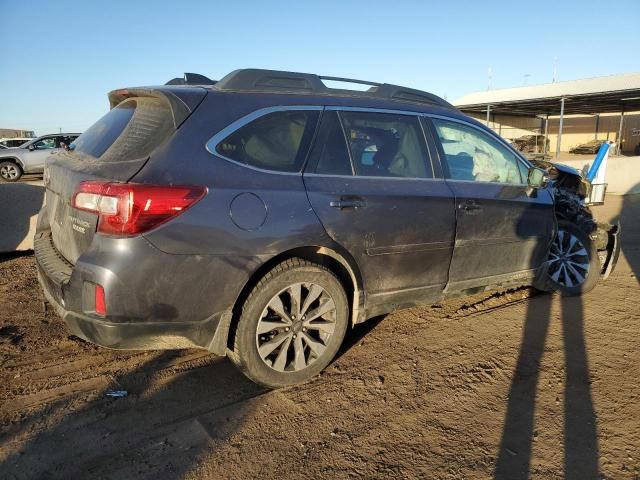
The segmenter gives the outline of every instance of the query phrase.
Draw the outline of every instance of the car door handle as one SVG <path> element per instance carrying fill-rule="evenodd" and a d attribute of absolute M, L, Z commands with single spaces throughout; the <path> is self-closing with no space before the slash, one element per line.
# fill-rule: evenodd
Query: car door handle
<path fill-rule="evenodd" d="M 344 209 L 351 208 L 355 209 L 364 207 L 366 204 L 363 199 L 353 198 L 339 198 L 341 199 L 331 201 L 330 204 L 331 207 L 340 209 L 340 210 Z"/>
<path fill-rule="evenodd" d="M 483 208 L 476 202 L 472 200 L 468 200 L 459 204 L 459 208 L 464 211 L 470 213 L 474 213 L 479 211 Z"/>

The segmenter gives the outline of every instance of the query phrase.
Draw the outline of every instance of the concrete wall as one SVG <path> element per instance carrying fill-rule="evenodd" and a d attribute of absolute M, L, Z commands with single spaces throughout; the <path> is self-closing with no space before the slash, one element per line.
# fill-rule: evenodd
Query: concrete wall
<path fill-rule="evenodd" d="M 621 195 L 635 193 L 640 193 L 640 156 L 632 157 L 610 157 L 607 162 L 607 167 L 605 181 L 608 185 L 607 189 L 607 193 Z M 557 162 L 565 164 L 581 170 L 586 165 L 590 166 L 593 160 L 577 160 L 561 159 Z"/>
<path fill-rule="evenodd" d="M 20 251 L 33 249 L 33 237 L 35 233 L 36 220 L 43 201 L 44 189 L 41 182 L 21 183 L 0 183 L 0 252 Z"/>

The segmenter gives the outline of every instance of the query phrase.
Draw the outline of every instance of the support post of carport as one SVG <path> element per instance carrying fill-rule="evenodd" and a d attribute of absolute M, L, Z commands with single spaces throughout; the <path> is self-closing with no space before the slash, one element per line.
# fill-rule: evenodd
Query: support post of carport
<path fill-rule="evenodd" d="M 555 158 L 558 159 L 559 157 L 561 145 L 561 141 L 563 126 L 564 109 L 565 101 L 565 97 L 561 97 L 561 104 L 559 124 L 558 132 Z"/>
<path fill-rule="evenodd" d="M 616 155 L 620 155 L 621 152 L 622 134 L 624 115 L 624 111 L 622 111 L 620 115 L 620 120 L 618 134 L 616 142 L 617 143 L 616 150 Z"/>
<path fill-rule="evenodd" d="M 545 124 L 544 139 L 543 152 L 546 156 L 547 152 L 548 135 L 549 119 L 549 114 L 547 113 L 545 117 Z"/>
<path fill-rule="evenodd" d="M 487 127 L 489 127 L 490 120 L 491 106 L 489 103 L 487 106 L 486 124 Z"/>

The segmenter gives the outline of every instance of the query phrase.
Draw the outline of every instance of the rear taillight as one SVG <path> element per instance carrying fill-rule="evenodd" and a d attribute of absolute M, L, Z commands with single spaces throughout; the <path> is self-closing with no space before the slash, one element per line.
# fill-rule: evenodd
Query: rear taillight
<path fill-rule="evenodd" d="M 99 216 L 97 231 L 104 234 L 128 236 L 140 234 L 157 226 L 180 214 L 201 199 L 207 192 L 206 187 L 198 186 L 174 186 L 114 183 L 95 181 L 87 181 L 79 184 L 72 200 L 72 207 L 94 213 Z"/>

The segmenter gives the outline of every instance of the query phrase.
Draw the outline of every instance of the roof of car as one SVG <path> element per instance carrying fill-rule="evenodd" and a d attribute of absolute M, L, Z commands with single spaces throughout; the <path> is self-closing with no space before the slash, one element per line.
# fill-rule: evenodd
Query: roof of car
<path fill-rule="evenodd" d="M 82 134 L 80 133 L 71 133 L 64 132 L 60 133 L 55 133 L 42 135 L 36 138 L 31 139 L 31 140 L 35 140 L 39 138 L 49 137 L 56 136 L 78 136 Z"/>
<path fill-rule="evenodd" d="M 20 147 L 26 148 L 25 145 L 30 144 L 28 145 L 35 143 L 35 142 L 44 138 L 56 137 L 63 136 L 79 136 L 82 134 L 80 133 L 66 133 L 62 132 L 64 133 L 55 133 L 42 135 L 38 137 L 29 139 L 27 142 Z"/>
<path fill-rule="evenodd" d="M 306 73 L 260 69 L 239 69 L 230 73 L 218 81 L 211 80 L 201 74 L 185 73 L 184 78 L 176 78 L 169 81 L 166 85 L 195 85 L 208 86 L 211 90 L 223 92 L 273 93 L 296 95 L 319 95 L 329 97 L 351 97 L 435 106 L 456 111 L 456 108 L 445 100 L 431 93 L 398 85 L 346 78 L 326 76 Z M 369 85 L 368 89 L 363 91 L 328 87 L 323 81 L 330 81 L 363 85 Z"/>

